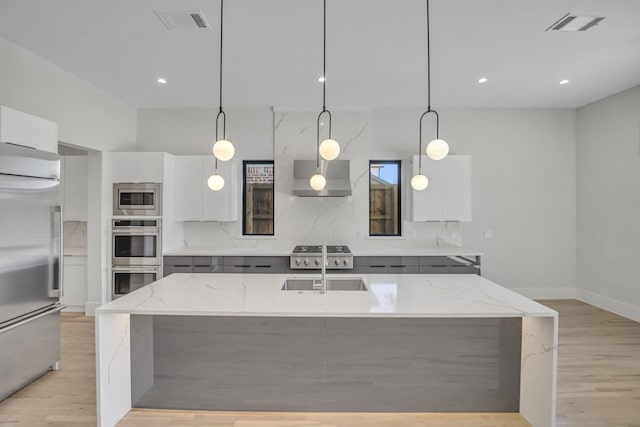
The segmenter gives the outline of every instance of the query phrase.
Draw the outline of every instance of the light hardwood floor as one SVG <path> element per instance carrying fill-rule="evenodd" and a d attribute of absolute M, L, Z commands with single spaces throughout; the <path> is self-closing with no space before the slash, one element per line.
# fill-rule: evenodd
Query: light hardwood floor
<path fill-rule="evenodd" d="M 558 380 L 557 427 L 640 427 L 640 324 L 574 300 L 543 301 L 543 303 L 560 312 L 560 342 Z M 95 425 L 95 381 L 94 326 L 93 319 L 73 314 L 63 314 L 62 329 L 62 360 L 59 371 L 49 373 L 0 403 L 0 426 L 63 426 L 78 427 Z M 119 425 L 126 427 L 151 426 L 156 427 L 195 426 L 228 427 L 358 427 L 362 426 L 377 427 L 397 426 L 408 427 L 512 427 L 529 426 L 516 414 L 336 414 L 314 413 L 247 413 L 135 410 L 129 413 Z"/>

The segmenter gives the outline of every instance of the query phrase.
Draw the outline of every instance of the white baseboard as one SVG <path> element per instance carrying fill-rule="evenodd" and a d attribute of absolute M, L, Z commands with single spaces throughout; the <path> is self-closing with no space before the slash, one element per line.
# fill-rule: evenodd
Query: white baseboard
<path fill-rule="evenodd" d="M 102 303 L 100 302 L 87 302 L 85 305 L 85 309 L 84 309 L 86 316 L 95 316 L 95 312 L 98 307 L 102 305 Z"/>
<path fill-rule="evenodd" d="M 576 289 L 576 299 L 602 309 L 606 310 L 640 323 L 640 307 L 636 306 L 620 301 L 582 289 Z"/>
<path fill-rule="evenodd" d="M 85 306 L 83 305 L 66 305 L 66 308 L 62 311 L 65 312 L 80 312 L 84 313 L 85 311 Z"/>
<path fill-rule="evenodd" d="M 511 288 L 511 290 L 518 293 L 531 299 L 537 300 L 546 299 L 576 299 L 576 293 L 575 288 L 571 287 L 554 287 L 552 288 Z"/>

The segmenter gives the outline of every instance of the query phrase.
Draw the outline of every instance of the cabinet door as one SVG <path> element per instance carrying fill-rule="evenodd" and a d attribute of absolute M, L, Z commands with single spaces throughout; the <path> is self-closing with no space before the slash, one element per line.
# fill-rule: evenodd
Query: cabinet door
<path fill-rule="evenodd" d="M 45 151 L 56 153 L 58 152 L 58 124 L 54 122 L 16 110 L 4 106 L 0 106 L 0 141 L 21 145 Z"/>
<path fill-rule="evenodd" d="M 163 183 L 163 173 L 164 153 L 160 152 L 138 152 L 138 182 Z"/>
<path fill-rule="evenodd" d="M 442 217 L 444 221 L 471 221 L 471 161 L 470 156 L 452 156 L 450 161 L 446 163 L 447 172 L 442 195 L 443 200 L 442 205 Z"/>
<path fill-rule="evenodd" d="M 218 191 L 214 191 L 209 188 L 207 184 L 207 179 L 215 172 L 215 160 L 213 156 L 202 156 L 202 175 L 201 179 L 202 185 L 202 221 L 233 221 L 237 220 L 238 180 L 237 174 L 236 159 L 224 162 L 218 160 L 218 173 L 224 178 L 225 184 L 223 188 Z"/>
<path fill-rule="evenodd" d="M 63 292 L 60 299 L 61 303 L 77 309 L 84 308 L 87 301 L 87 291 L 86 293 L 87 283 L 86 257 L 82 257 L 64 256 L 63 273 Z"/>
<path fill-rule="evenodd" d="M 111 152 L 111 157 L 112 183 L 130 182 L 138 182 L 138 153 L 134 152 Z"/>
<path fill-rule="evenodd" d="M 62 163 L 61 187 L 63 191 L 64 210 L 63 211 L 65 221 L 87 221 L 88 173 L 87 160 L 87 156 L 64 156 Z"/>
<path fill-rule="evenodd" d="M 440 161 L 433 161 L 426 156 L 422 156 L 422 172 L 429 180 L 429 186 L 424 191 L 415 191 L 409 186 L 408 195 L 411 199 L 410 220 L 415 221 L 471 221 L 471 161 L 470 156 L 456 156 L 452 155 Z M 418 157 L 414 155 L 412 169 L 413 174 L 418 173 Z"/>
<path fill-rule="evenodd" d="M 175 187 L 174 202 L 174 210 L 175 220 L 179 222 L 188 221 L 202 221 L 202 191 L 203 186 L 202 177 L 202 156 L 175 156 L 175 168 L 174 183 Z"/>

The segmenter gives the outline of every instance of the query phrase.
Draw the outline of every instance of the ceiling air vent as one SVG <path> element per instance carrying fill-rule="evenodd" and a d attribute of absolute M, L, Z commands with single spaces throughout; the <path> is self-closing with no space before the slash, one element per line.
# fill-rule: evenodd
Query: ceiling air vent
<path fill-rule="evenodd" d="M 171 30 L 176 29 L 189 29 L 210 28 L 210 27 L 201 11 L 154 11 L 158 17 L 167 28 Z"/>
<path fill-rule="evenodd" d="M 546 31 L 550 30 L 557 31 L 585 31 L 596 25 L 605 18 L 603 17 L 583 16 L 579 16 L 575 14 L 568 13 L 562 17 L 545 30 Z"/>

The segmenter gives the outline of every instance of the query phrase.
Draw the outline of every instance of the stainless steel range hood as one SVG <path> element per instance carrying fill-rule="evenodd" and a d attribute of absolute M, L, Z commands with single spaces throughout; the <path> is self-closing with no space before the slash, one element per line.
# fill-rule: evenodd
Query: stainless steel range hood
<path fill-rule="evenodd" d="M 294 160 L 294 170 L 293 195 L 304 197 L 341 197 L 350 196 L 352 192 L 350 178 L 350 165 L 349 160 L 320 161 L 320 168 L 321 174 L 325 176 L 327 182 L 325 188 L 320 191 L 313 190 L 310 186 L 309 180 L 316 172 L 316 160 Z"/>

